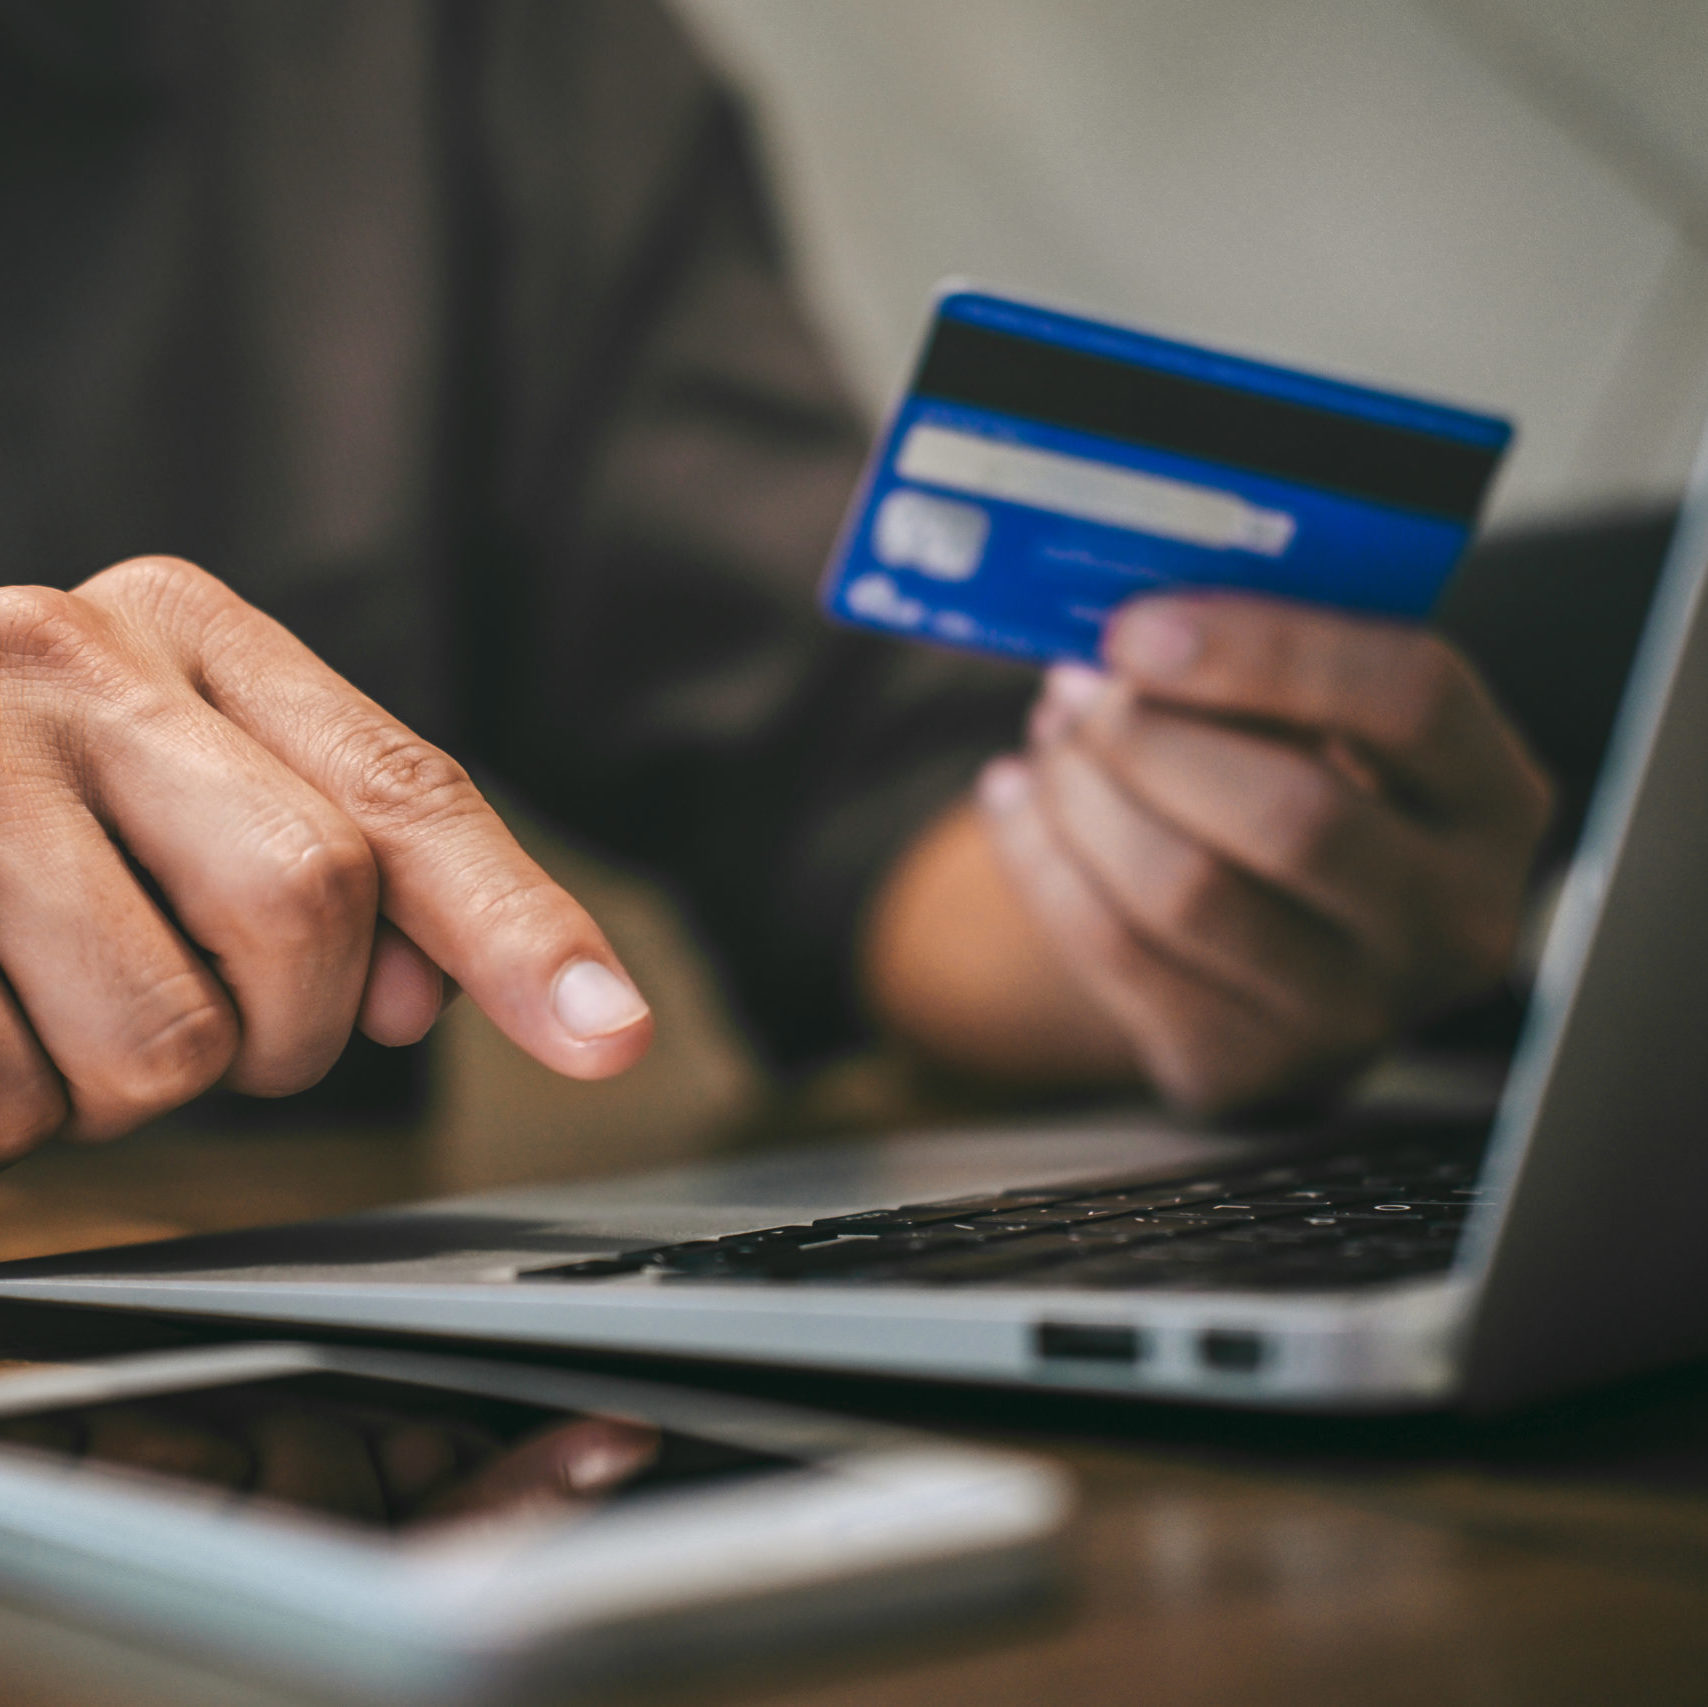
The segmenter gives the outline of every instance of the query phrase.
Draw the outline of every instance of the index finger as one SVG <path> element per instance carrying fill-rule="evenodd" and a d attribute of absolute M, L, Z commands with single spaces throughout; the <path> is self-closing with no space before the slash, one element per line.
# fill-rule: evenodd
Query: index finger
<path fill-rule="evenodd" d="M 1425 629 L 1275 599 L 1229 594 L 1156 595 L 1133 601 L 1115 614 L 1104 633 L 1103 652 L 1109 668 L 1131 686 L 1158 700 L 1215 713 L 1272 721 L 1347 740 L 1372 758 L 1406 790 L 1432 805 L 1454 810 L 1502 810 L 1547 790 L 1533 759 L 1468 661 L 1444 639 Z"/>
<path fill-rule="evenodd" d="M 373 852 L 380 878 L 380 911 L 471 996 L 512 1040 L 545 1064 L 574 1078 L 602 1078 L 632 1065 L 651 1041 L 651 1012 L 591 916 L 525 853 L 458 763 L 380 708 L 277 623 L 198 568 L 172 560 L 144 560 L 103 572 L 80 591 L 126 611 L 147 607 L 151 632 L 168 634 L 207 701 L 332 801 L 357 825 Z"/>

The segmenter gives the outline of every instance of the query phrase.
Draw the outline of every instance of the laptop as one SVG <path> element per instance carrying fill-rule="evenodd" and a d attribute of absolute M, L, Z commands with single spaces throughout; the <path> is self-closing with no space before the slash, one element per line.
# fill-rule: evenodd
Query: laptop
<path fill-rule="evenodd" d="M 1553 916 L 1520 1042 L 1492 1108 L 1358 1111 L 1302 1133 L 1194 1133 L 1153 1117 L 822 1147 L 586 1186 L 514 1190 L 333 1220 L 0 1265 L 0 1297 L 212 1318 L 643 1353 L 1280 1408 L 1351 1412 L 1456 1406 L 1485 1412 L 1708 1352 L 1708 456 L 1704 442 L 1582 835 Z"/>

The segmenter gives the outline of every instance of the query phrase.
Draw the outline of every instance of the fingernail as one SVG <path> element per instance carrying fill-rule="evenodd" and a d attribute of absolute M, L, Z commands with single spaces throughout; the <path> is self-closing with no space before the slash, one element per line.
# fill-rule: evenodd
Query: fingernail
<path fill-rule="evenodd" d="M 1200 621 L 1177 609 L 1143 604 L 1119 617 L 1109 636 L 1109 652 L 1114 663 L 1143 675 L 1168 677 L 1180 674 L 1195 662 L 1204 647 Z"/>
<path fill-rule="evenodd" d="M 987 764 L 979 777 L 978 792 L 982 804 L 993 812 L 1004 813 L 1017 809 L 1030 793 L 1030 776 L 1024 763 L 1012 757 L 1000 757 Z"/>
<path fill-rule="evenodd" d="M 558 1021 L 575 1037 L 585 1040 L 599 1039 L 625 1029 L 648 1015 L 648 1005 L 633 984 L 600 961 L 588 958 L 572 962 L 559 977 L 552 997 Z"/>
<path fill-rule="evenodd" d="M 1079 716 L 1089 711 L 1102 695 L 1107 679 L 1102 672 L 1080 664 L 1060 664 L 1049 669 L 1045 676 L 1045 694 L 1050 702 L 1072 716 Z"/>
<path fill-rule="evenodd" d="M 650 1463 L 657 1454 L 656 1443 L 633 1439 L 629 1441 L 603 1441 L 575 1455 L 568 1467 L 568 1478 L 572 1489 L 577 1492 L 600 1491 L 624 1480 Z"/>

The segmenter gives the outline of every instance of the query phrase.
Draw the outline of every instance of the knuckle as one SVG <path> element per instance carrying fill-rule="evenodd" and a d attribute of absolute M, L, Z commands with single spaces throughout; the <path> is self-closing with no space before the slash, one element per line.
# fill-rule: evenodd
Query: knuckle
<path fill-rule="evenodd" d="M 1216 919 L 1226 905 L 1228 894 L 1228 873 L 1220 861 L 1205 849 L 1195 846 L 1182 851 L 1161 876 L 1157 904 L 1157 923 L 1180 937 L 1197 938 Z"/>
<path fill-rule="evenodd" d="M 31 586 L 0 587 L 0 657 L 9 667 L 51 672 L 77 668 L 87 656 L 94 636 L 88 610 L 72 595 L 50 588 Z"/>
<path fill-rule="evenodd" d="M 313 940 L 368 927 L 377 906 L 379 881 L 376 865 L 367 844 L 357 835 L 308 827 L 307 833 L 275 840 L 255 908 L 264 920 L 269 935 Z"/>
<path fill-rule="evenodd" d="M 299 1048 L 288 1055 L 249 1063 L 226 1076 L 229 1087 L 249 1096 L 267 1099 L 283 1098 L 309 1089 L 320 1082 L 336 1063 L 348 1038 L 348 1032 L 319 1041 L 317 1046 Z"/>
<path fill-rule="evenodd" d="M 357 822 L 376 821 L 382 824 L 430 823 L 465 815 L 481 808 L 481 798 L 464 768 L 442 750 L 401 728 L 364 741 L 363 750 L 351 756 L 350 807 Z"/>
<path fill-rule="evenodd" d="M 1113 910 L 1102 907 L 1073 906 L 1062 911 L 1070 924 L 1073 953 L 1087 965 L 1099 968 L 1119 980 L 1125 981 L 1137 975 L 1140 961 L 1133 936 Z"/>
<path fill-rule="evenodd" d="M 131 607 L 153 609 L 182 603 L 187 598 L 198 597 L 223 586 L 214 576 L 187 560 L 173 556 L 152 554 L 126 559 L 103 570 L 85 582 L 79 592 Z"/>
<path fill-rule="evenodd" d="M 1393 739 L 1410 748 L 1430 746 L 1448 723 L 1465 687 L 1465 668 L 1457 652 L 1437 635 L 1423 634 L 1410 641 L 1402 663 L 1389 680 L 1389 703 Z"/>
<path fill-rule="evenodd" d="M 249 608 L 216 577 L 185 559 L 152 554 L 126 560 L 99 572 L 76 590 L 77 598 L 111 614 L 132 650 L 172 659 L 181 667 L 196 668 L 189 660 L 206 653 L 221 618 Z"/>
<path fill-rule="evenodd" d="M 1266 801 L 1260 807 L 1259 832 L 1276 868 L 1284 875 L 1302 876 L 1315 874 L 1333 866 L 1349 826 L 1351 811 L 1346 789 L 1324 769 L 1307 761 L 1286 764 Z"/>
<path fill-rule="evenodd" d="M 1264 702 L 1288 702 L 1301 695 L 1307 702 L 1322 698 L 1324 676 L 1332 667 L 1332 650 L 1324 648 L 1319 620 L 1302 607 L 1261 597 L 1237 596 L 1205 600 L 1207 609 L 1217 614 L 1217 632 L 1230 666 L 1253 694 Z"/>
<path fill-rule="evenodd" d="M 144 1005 L 147 1015 L 130 1042 L 110 1088 L 115 1102 L 144 1115 L 179 1106 L 207 1090 L 221 1078 L 236 1055 L 239 1039 L 237 1020 L 230 1007 L 191 974 L 183 972 L 165 981 Z"/>

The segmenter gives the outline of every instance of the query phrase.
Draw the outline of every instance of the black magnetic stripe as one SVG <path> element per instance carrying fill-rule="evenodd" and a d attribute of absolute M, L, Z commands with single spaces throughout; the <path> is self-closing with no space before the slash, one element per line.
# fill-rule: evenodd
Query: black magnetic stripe
<path fill-rule="evenodd" d="M 1500 455 L 1494 450 L 1049 344 L 947 318 L 935 328 L 914 386 L 920 395 L 1167 450 L 1413 510 L 1472 521 Z"/>

